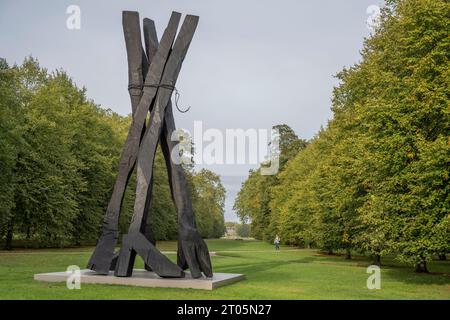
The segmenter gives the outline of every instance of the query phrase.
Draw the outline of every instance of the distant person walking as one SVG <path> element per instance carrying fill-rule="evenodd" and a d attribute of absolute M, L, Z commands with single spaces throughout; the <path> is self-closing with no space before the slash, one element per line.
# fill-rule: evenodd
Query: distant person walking
<path fill-rule="evenodd" d="M 275 247 L 275 249 L 278 250 L 280 249 L 280 238 L 277 234 L 274 241 Z"/>

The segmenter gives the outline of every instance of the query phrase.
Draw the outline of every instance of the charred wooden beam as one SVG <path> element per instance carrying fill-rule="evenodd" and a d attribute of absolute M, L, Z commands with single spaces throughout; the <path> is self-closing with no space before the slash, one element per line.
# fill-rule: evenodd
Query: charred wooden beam
<path fill-rule="evenodd" d="M 149 108 L 157 93 L 159 84 L 163 75 L 164 68 L 173 43 L 181 16 L 181 13 L 173 12 L 154 58 L 150 65 L 145 81 L 146 86 L 143 90 L 142 96 L 136 108 L 120 160 L 119 171 L 110 201 L 107 208 L 102 229 L 102 233 L 98 241 L 93 254 L 88 264 L 89 268 L 101 274 L 108 274 L 114 254 L 114 247 L 117 241 L 118 235 L 118 222 L 125 189 L 130 175 L 133 169 L 137 156 L 141 139 L 141 135 Z"/>
<path fill-rule="evenodd" d="M 162 277 L 184 277 L 183 270 L 189 268 L 194 278 L 202 277 L 202 271 L 207 277 L 212 277 L 212 269 L 208 249 L 197 230 L 190 196 L 184 170 L 181 165 L 173 161 L 171 157 L 177 143 L 171 140 L 175 125 L 170 99 L 183 61 L 198 23 L 198 16 L 187 15 L 173 45 L 180 14 L 174 12 L 159 44 L 153 21 L 146 18 L 143 23 L 144 27 L 145 52 L 142 47 L 138 12 L 124 11 L 123 16 L 123 24 L 129 71 L 129 91 L 132 108 L 133 119 L 121 158 L 119 172 L 103 225 L 102 233 L 88 266 L 99 273 L 105 274 L 114 269 L 116 276 L 131 276 L 136 254 L 142 257 L 148 270 L 152 270 Z M 171 194 L 177 210 L 179 230 L 177 264 L 173 263 L 156 249 L 154 238 L 151 231 L 151 207 L 153 176 L 153 164 L 159 140 L 167 167 Z M 124 192 L 137 159 L 137 182 L 134 212 L 128 233 L 123 237 L 120 251 L 114 255 L 113 250 L 118 234 L 117 229 L 119 214 Z M 149 110 L 151 114 L 147 127 L 145 123 Z"/>
<path fill-rule="evenodd" d="M 151 185 L 153 163 L 164 120 L 164 112 L 169 102 L 183 61 L 185 57 L 198 23 L 198 16 L 187 15 L 183 23 L 165 67 L 161 82 L 155 99 L 148 126 L 140 146 L 137 164 L 137 182 L 134 212 L 127 237 L 134 237 L 142 232 L 142 224 L 147 208 L 147 199 Z M 121 253 L 128 248 L 122 245 L 117 267 L 116 266 L 115 275 L 120 276 L 127 276 L 131 275 L 133 262 L 131 255 Z M 141 239 L 140 245 L 143 245 L 150 250 L 153 246 L 147 239 L 147 242 Z M 167 275 L 167 269 L 165 274 L 159 276 L 178 276 L 179 271 L 175 269 L 173 275 Z M 155 272 L 153 265 L 150 265 Z"/>

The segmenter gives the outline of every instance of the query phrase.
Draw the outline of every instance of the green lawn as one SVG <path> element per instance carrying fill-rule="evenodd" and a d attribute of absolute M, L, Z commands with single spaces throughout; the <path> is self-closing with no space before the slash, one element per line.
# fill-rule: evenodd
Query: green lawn
<path fill-rule="evenodd" d="M 450 261 L 433 261 L 429 266 L 431 274 L 415 274 L 412 269 L 387 260 L 381 270 L 381 290 L 367 290 L 366 285 L 368 260 L 363 257 L 356 257 L 352 260 L 346 260 L 341 256 L 325 256 L 314 250 L 284 247 L 278 252 L 274 251 L 273 246 L 260 241 L 208 240 L 210 251 L 214 251 L 219 255 L 211 258 L 215 272 L 242 273 L 246 275 L 247 280 L 211 291 L 184 289 L 151 288 L 82 284 L 80 290 L 67 290 L 65 283 L 49 283 L 34 281 L 33 274 L 65 270 L 70 265 L 78 265 L 83 268 L 88 260 L 93 248 L 55 249 L 0 251 L 0 299 L 450 299 Z M 176 251 L 175 242 L 160 242 L 159 247 L 165 251 Z M 136 267 L 143 268 L 140 260 Z M 174 260 L 174 254 L 168 254 Z"/>

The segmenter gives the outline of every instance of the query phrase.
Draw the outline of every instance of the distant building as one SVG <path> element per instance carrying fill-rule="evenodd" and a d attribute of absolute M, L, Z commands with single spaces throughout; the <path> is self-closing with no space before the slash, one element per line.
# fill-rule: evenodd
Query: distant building
<path fill-rule="evenodd" d="M 225 236 L 228 237 L 236 237 L 237 235 L 237 230 L 236 225 L 228 225 L 227 227 L 226 225 L 226 229 Z"/>

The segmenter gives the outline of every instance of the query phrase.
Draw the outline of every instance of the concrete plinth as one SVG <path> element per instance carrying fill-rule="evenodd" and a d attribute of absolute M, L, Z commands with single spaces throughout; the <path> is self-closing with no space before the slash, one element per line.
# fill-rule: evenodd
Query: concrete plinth
<path fill-rule="evenodd" d="M 240 274 L 218 273 L 214 273 L 213 278 L 207 278 L 193 279 L 188 271 L 185 278 L 161 278 L 153 272 L 151 272 L 141 269 L 134 269 L 132 277 L 115 277 L 112 270 L 109 275 L 98 275 L 93 270 L 85 269 L 80 271 L 81 276 L 80 279 L 81 285 L 86 283 L 97 284 L 106 284 L 151 287 L 180 288 L 187 288 L 208 290 L 212 290 L 218 287 L 231 284 L 238 281 L 245 279 L 244 275 Z M 66 282 L 70 274 L 65 272 L 54 272 L 52 273 L 43 273 L 34 275 L 34 279 L 39 281 L 54 282 Z"/>

